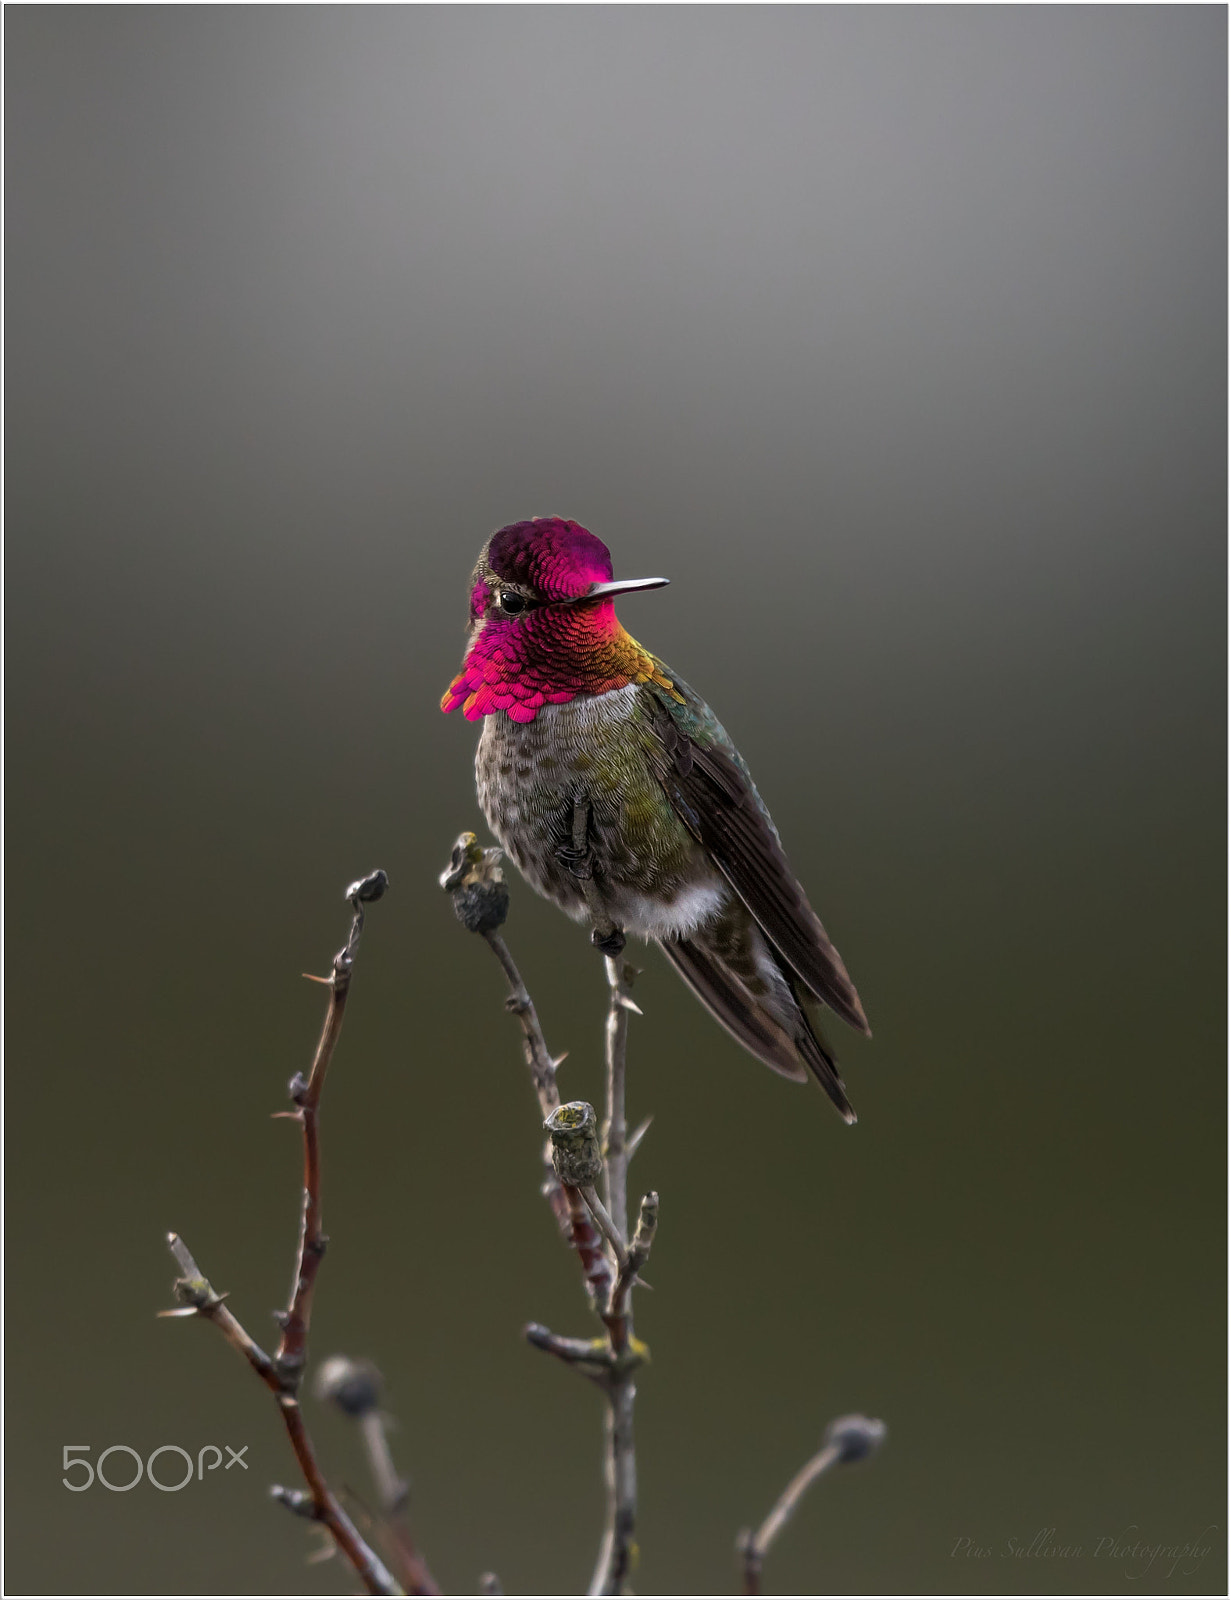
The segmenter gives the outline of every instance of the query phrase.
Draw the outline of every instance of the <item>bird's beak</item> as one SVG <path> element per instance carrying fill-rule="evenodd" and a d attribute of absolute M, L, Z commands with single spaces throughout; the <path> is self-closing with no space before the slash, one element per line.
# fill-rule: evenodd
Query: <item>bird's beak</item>
<path fill-rule="evenodd" d="M 584 594 L 556 604 L 579 604 L 628 592 L 659 588 L 667 585 L 670 580 L 662 577 L 640 579 L 618 580 L 595 584 Z"/>

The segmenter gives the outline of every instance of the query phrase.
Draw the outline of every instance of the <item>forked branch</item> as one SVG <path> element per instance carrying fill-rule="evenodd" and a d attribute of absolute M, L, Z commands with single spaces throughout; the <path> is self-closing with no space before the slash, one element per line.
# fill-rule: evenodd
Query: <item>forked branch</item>
<path fill-rule="evenodd" d="M 167 1241 L 181 1271 L 174 1288 L 182 1307 L 164 1316 L 199 1316 L 212 1323 L 244 1358 L 274 1396 L 309 1492 L 274 1489 L 275 1497 L 295 1511 L 325 1526 L 370 1593 L 390 1595 L 404 1592 L 391 1573 L 359 1533 L 324 1478 L 299 1403 L 316 1279 L 327 1241 L 322 1222 L 319 1110 L 326 1074 L 341 1030 L 355 956 L 364 922 L 364 906 L 382 897 L 388 882 L 385 872 L 377 871 L 351 885 L 345 893 L 353 912 L 348 941 L 333 959 L 330 977 L 319 980 L 330 989 L 323 1030 L 307 1078 L 297 1073 L 289 1086 L 296 1110 L 286 1114 L 299 1122 L 303 1133 L 303 1195 L 299 1242 L 287 1309 L 276 1316 L 283 1334 L 272 1358 L 254 1341 L 201 1272 L 184 1242 L 173 1232 Z M 414 1591 L 435 1594 L 435 1586 Z"/>
<path fill-rule="evenodd" d="M 487 940 L 512 987 L 507 1005 L 522 1025 L 525 1056 L 550 1142 L 546 1150 L 544 1191 L 580 1259 L 591 1304 L 604 1325 L 605 1337 L 587 1340 L 559 1336 L 536 1322 L 524 1330 L 528 1341 L 600 1385 L 607 1403 L 604 1475 L 607 1488 L 607 1512 L 601 1546 L 590 1589 L 591 1594 L 628 1594 L 635 1557 L 636 1470 L 633 1428 L 635 1373 L 648 1354 L 633 1334 L 632 1291 L 651 1248 L 658 1218 L 658 1195 L 650 1194 L 641 1201 L 638 1228 L 628 1241 L 627 1167 L 646 1124 L 630 1140 L 624 1103 L 628 1014 L 640 1012 L 627 991 L 635 972 L 618 956 L 606 955 L 609 1001 L 606 1029 L 606 1114 L 600 1143 L 594 1109 L 583 1101 L 561 1104 L 556 1075 L 560 1059 L 551 1057 L 532 1001 L 500 931 L 508 912 L 508 894 L 499 865 L 501 851 L 481 848 L 472 832 L 458 838 L 440 884 L 451 894 L 459 921 Z"/>

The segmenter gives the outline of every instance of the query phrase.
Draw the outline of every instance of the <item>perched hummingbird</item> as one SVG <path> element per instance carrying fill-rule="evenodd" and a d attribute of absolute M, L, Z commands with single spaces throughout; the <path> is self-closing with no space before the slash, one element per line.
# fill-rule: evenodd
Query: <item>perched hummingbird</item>
<path fill-rule="evenodd" d="M 665 585 L 663 578 L 614 581 L 609 550 L 577 522 L 538 517 L 499 529 L 483 548 L 471 578 L 468 651 L 441 707 L 484 722 L 475 758 L 479 801 L 496 838 L 534 888 L 579 921 L 591 921 L 593 941 L 609 955 L 619 954 L 627 931 L 655 941 L 698 997 L 740 1044 L 783 1076 L 804 1082 L 810 1070 L 848 1123 L 856 1120 L 832 1053 L 804 1008 L 809 1000 L 823 1002 L 861 1033 L 871 1033 L 856 989 L 786 860 L 777 830 L 738 751 L 708 706 L 680 677 L 626 632 L 615 616 L 615 595 Z"/>

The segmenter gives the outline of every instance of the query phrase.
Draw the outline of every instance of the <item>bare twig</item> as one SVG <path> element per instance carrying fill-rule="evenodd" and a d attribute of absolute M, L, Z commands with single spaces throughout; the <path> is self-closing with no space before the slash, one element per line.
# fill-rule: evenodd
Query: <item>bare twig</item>
<path fill-rule="evenodd" d="M 441 886 L 450 893 L 457 917 L 469 931 L 480 934 L 496 956 L 511 987 L 506 1007 L 517 1018 L 522 1031 L 524 1056 L 544 1121 L 561 1105 L 556 1073 L 567 1053 L 553 1057 L 547 1045 L 535 1006 L 500 930 L 508 913 L 508 893 L 499 864 L 503 852 L 496 848 L 482 849 L 472 831 L 461 834 L 453 847 L 450 864 L 440 876 Z M 566 1240 L 577 1253 L 590 1302 L 598 1309 L 607 1304 L 615 1276 L 598 1229 L 580 1192 L 562 1185 L 552 1164 L 550 1143 L 545 1141 L 543 1151 L 544 1177 L 541 1189 Z"/>
<path fill-rule="evenodd" d="M 605 960 L 610 996 L 606 1028 L 607 1090 L 606 1119 L 603 1130 L 604 1153 L 606 1159 L 604 1197 L 621 1238 L 628 1238 L 627 1209 L 628 1129 L 625 1108 L 626 1055 L 629 1011 L 636 1010 L 627 991 L 636 970 L 619 958 L 607 956 Z"/>
<path fill-rule="evenodd" d="M 611 1248 L 616 1260 L 616 1266 L 622 1270 L 627 1260 L 627 1245 L 622 1235 L 593 1186 L 589 1185 L 581 1187 L 582 1196 Z"/>
<path fill-rule="evenodd" d="M 399 1578 L 409 1595 L 435 1595 L 440 1592 L 412 1536 L 406 1515 L 410 1486 L 397 1470 L 387 1436 L 389 1418 L 380 1406 L 384 1378 L 374 1364 L 339 1355 L 328 1358 L 317 1370 L 313 1388 L 317 1398 L 333 1403 L 358 1426 L 377 1494 L 381 1515 L 377 1525 L 384 1531 Z"/>
<path fill-rule="evenodd" d="M 555 1356 L 581 1373 L 605 1387 L 609 1381 L 611 1362 L 608 1338 L 579 1339 L 556 1335 L 541 1324 L 529 1323 L 523 1331 L 527 1341 L 537 1348 Z"/>
<path fill-rule="evenodd" d="M 645 1198 L 638 1227 L 637 1262 L 631 1249 L 619 1262 L 619 1271 L 604 1314 L 610 1347 L 611 1365 L 605 1433 L 604 1477 L 607 1493 L 606 1519 L 600 1549 L 589 1591 L 591 1595 L 629 1594 L 636 1551 L 635 1538 L 637 1487 L 633 1420 L 636 1391 L 635 1374 L 645 1355 L 634 1339 L 630 1290 L 638 1269 L 648 1255 L 657 1219 L 657 1195 Z M 621 1240 L 628 1237 L 627 1206 L 628 1130 L 625 1102 L 627 1028 L 629 1011 L 637 1011 L 627 992 L 635 971 L 618 957 L 605 957 L 610 999 L 606 1028 L 607 1115 L 604 1127 L 604 1186 L 606 1202 Z"/>
<path fill-rule="evenodd" d="M 304 1187 L 299 1246 L 288 1309 L 279 1319 L 283 1334 L 274 1360 L 286 1375 L 302 1375 L 315 1281 L 328 1241 L 322 1225 L 319 1127 L 319 1107 L 326 1074 L 342 1027 L 354 960 L 364 923 L 364 905 L 382 897 L 389 881 L 382 870 L 350 885 L 345 894 L 353 909 L 352 927 L 346 943 L 334 958 L 328 983 L 330 995 L 323 1027 L 307 1080 L 297 1073 L 290 1083 L 289 1092 L 297 1107 L 304 1140 Z"/>
<path fill-rule="evenodd" d="M 608 1492 L 607 1523 L 590 1593 L 627 1593 L 634 1559 L 636 1481 L 632 1429 L 635 1372 L 647 1353 L 633 1336 L 631 1292 L 651 1245 L 657 1214 L 657 1195 L 645 1197 L 633 1247 L 628 1246 L 627 1166 L 646 1125 L 629 1140 L 625 1104 L 625 1066 L 628 1014 L 640 1012 L 627 991 L 635 972 L 610 950 L 623 944 L 622 936 L 596 919 L 596 941 L 605 954 L 610 998 L 606 1030 L 607 1100 L 602 1149 L 596 1140 L 594 1110 L 582 1101 L 561 1105 L 556 1078 L 557 1060 L 550 1055 L 533 1003 L 500 931 L 508 914 L 508 894 L 499 865 L 501 851 L 480 847 L 473 832 L 460 835 L 440 884 L 451 894 L 457 916 L 470 931 L 481 934 L 497 956 L 512 989 L 507 1005 L 521 1023 L 525 1056 L 551 1142 L 544 1153 L 548 1168 L 543 1190 L 581 1260 L 591 1302 L 607 1329 L 606 1340 L 575 1340 L 558 1336 L 536 1323 L 525 1329 L 527 1340 L 600 1384 L 607 1398 L 605 1476 Z M 601 1175 L 603 1192 L 601 1200 L 593 1184 Z"/>
<path fill-rule="evenodd" d="M 628 1297 L 632 1287 L 639 1282 L 638 1273 L 649 1257 L 657 1227 L 659 1200 L 657 1192 L 651 1192 L 642 1198 L 637 1227 L 620 1270 L 612 1295 L 608 1314 L 611 1321 L 621 1327 L 622 1333 L 627 1327 Z"/>
<path fill-rule="evenodd" d="M 747 1595 L 760 1595 L 760 1575 L 765 1556 L 791 1517 L 808 1488 L 833 1466 L 861 1460 L 872 1453 L 883 1441 L 887 1430 L 883 1422 L 855 1414 L 835 1419 L 826 1429 L 821 1449 L 805 1464 L 790 1482 L 755 1535 L 746 1530 L 736 1540 L 743 1578 L 743 1592 Z"/>
<path fill-rule="evenodd" d="M 301 1492 L 278 1488 L 275 1497 L 298 1514 L 307 1515 L 328 1529 L 339 1549 L 346 1555 L 370 1594 L 401 1594 L 399 1584 L 357 1530 L 324 1479 L 298 1403 L 315 1283 L 327 1240 L 322 1225 L 318 1111 L 325 1078 L 341 1029 L 355 954 L 364 923 L 364 905 L 382 897 L 389 880 L 380 870 L 350 885 L 345 894 L 353 913 L 348 941 L 334 959 L 327 983 L 330 993 L 324 1026 L 307 1079 L 296 1073 L 289 1090 L 304 1136 L 304 1187 L 299 1244 L 287 1310 L 277 1316 L 283 1335 L 273 1358 L 260 1348 L 224 1304 L 224 1297 L 214 1290 L 177 1234 L 168 1234 L 168 1243 L 181 1271 L 174 1288 L 182 1309 L 169 1315 L 198 1315 L 213 1323 L 273 1393 L 310 1495 L 310 1510 Z"/>
<path fill-rule="evenodd" d="M 215 1325 L 231 1345 L 241 1353 L 276 1398 L 292 1446 L 309 1491 L 308 1496 L 299 1491 L 280 1490 L 277 1496 L 289 1509 L 323 1524 L 351 1563 L 369 1594 L 396 1595 L 402 1592 L 396 1580 L 363 1539 L 329 1487 L 320 1468 L 300 1410 L 296 1389 L 224 1305 L 224 1296 L 217 1293 L 197 1265 L 183 1240 L 174 1233 L 168 1235 L 168 1244 L 182 1272 L 174 1287 L 185 1313 L 199 1315 Z"/>

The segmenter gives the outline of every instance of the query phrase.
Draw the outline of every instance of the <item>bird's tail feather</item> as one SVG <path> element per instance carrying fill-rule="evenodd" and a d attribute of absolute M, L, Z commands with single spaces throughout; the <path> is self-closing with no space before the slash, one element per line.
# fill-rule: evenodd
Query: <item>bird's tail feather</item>
<path fill-rule="evenodd" d="M 697 938 L 659 940 L 665 955 L 715 1018 L 749 1052 L 783 1076 L 805 1082 L 810 1071 L 848 1124 L 856 1121 L 835 1058 L 800 1002 L 793 978 L 773 962 L 782 981 L 769 992 L 756 992 L 719 950 Z M 766 953 L 772 954 L 766 941 Z"/>

